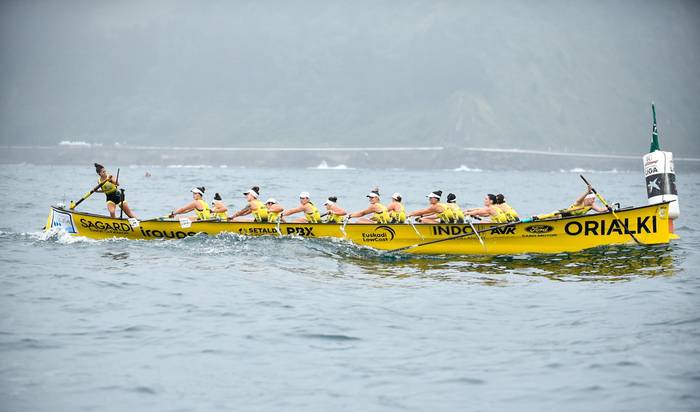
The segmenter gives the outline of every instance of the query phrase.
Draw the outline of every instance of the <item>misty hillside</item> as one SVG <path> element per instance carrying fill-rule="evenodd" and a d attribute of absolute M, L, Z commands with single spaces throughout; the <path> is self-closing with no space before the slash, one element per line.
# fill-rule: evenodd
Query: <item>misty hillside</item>
<path fill-rule="evenodd" d="M 0 4 L 0 144 L 55 144 L 61 140 L 218 146 L 474 146 L 612 153 L 636 153 L 647 147 L 651 128 L 651 100 L 656 101 L 663 147 L 691 156 L 700 156 L 700 3 L 691 1 L 555 2 L 368 1 L 364 2 L 115 2 L 99 1 L 33 2 L 11 1 Z"/>

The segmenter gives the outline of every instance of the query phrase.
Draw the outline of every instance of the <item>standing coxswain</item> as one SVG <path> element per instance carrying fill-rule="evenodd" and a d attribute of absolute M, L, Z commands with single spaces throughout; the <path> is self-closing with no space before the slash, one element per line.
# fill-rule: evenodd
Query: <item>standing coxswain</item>
<path fill-rule="evenodd" d="M 101 186 L 95 192 L 103 192 L 106 196 L 107 207 L 111 217 L 116 219 L 116 207 L 118 206 L 126 213 L 128 217 L 132 218 L 136 217 L 128 206 L 128 202 L 124 201 L 118 189 L 119 183 L 115 177 L 108 174 L 104 166 L 95 162 L 96 173 L 99 175 L 98 182 Z"/>

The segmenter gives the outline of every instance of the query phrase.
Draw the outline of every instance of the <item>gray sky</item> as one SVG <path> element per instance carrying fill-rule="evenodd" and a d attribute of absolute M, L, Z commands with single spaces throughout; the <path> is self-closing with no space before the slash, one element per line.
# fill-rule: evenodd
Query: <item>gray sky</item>
<path fill-rule="evenodd" d="M 577 1 L 504 2 L 424 1 L 308 2 L 152 1 L 5 1 L 0 4 L 0 144 L 55 144 L 62 140 L 168 145 L 251 146 L 362 146 L 413 145 L 474 146 L 610 153 L 637 153 L 649 144 L 651 124 L 650 101 L 656 101 L 663 148 L 697 157 L 700 153 L 700 2 L 682 1 L 581 2 Z"/>

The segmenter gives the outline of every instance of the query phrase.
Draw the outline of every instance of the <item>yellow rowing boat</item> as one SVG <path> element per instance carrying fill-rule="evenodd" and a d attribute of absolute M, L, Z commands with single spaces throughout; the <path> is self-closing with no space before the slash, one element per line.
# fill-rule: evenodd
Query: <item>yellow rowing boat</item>
<path fill-rule="evenodd" d="M 224 233 L 232 233 L 247 236 L 297 236 L 311 238 L 344 238 L 359 245 L 387 251 L 397 251 L 422 254 L 503 254 L 571 252 L 600 246 L 638 242 L 645 245 L 664 244 L 678 237 L 669 231 L 669 202 L 619 210 L 612 212 L 564 218 L 504 224 L 488 223 L 473 224 L 476 234 L 469 224 L 351 224 L 264 223 L 216 221 L 163 220 L 159 219 L 138 221 L 134 219 L 121 219 L 79 212 L 61 207 L 51 207 L 45 230 L 62 230 L 72 235 L 95 239 L 122 238 L 148 240 L 155 239 L 180 239 L 199 234 L 214 236 Z"/>

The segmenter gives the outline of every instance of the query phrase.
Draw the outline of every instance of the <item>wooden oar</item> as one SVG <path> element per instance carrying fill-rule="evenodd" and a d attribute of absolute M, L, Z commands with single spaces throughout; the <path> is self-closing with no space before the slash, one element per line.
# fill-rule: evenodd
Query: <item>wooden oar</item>
<path fill-rule="evenodd" d="M 408 221 L 416 233 L 422 240 L 424 239 L 423 235 L 419 232 L 411 218 L 408 218 Z"/>
<path fill-rule="evenodd" d="M 471 223 L 471 218 L 466 218 L 466 219 L 470 226 L 472 230 L 476 235 L 484 250 L 486 250 L 486 248 L 485 244 L 483 240 L 475 228 L 472 222 Z"/>
<path fill-rule="evenodd" d="M 626 222 L 620 219 L 619 218 L 613 209 L 605 200 L 587 180 L 584 176 L 580 175 L 581 179 L 582 179 L 601 202 L 612 214 L 615 219 L 622 225 L 626 233 L 630 235 L 635 242 L 640 245 L 646 244 L 637 239 L 635 235 L 629 231 Z"/>
<path fill-rule="evenodd" d="M 387 250 L 388 253 L 395 252 L 399 252 L 412 249 L 423 246 L 457 239 L 473 235 L 477 235 L 481 233 L 493 230 L 499 228 L 514 226 L 515 225 L 523 222 L 510 222 L 508 223 L 491 226 L 488 228 L 468 233 L 440 239 L 430 241 L 416 244 L 395 249 Z"/>
<path fill-rule="evenodd" d="M 106 180 L 100 183 L 91 190 L 84 195 L 83 196 L 79 201 L 75 202 L 71 201 L 70 206 L 69 205 L 70 210 L 74 210 L 77 206 L 89 197 L 98 190 L 106 183 L 111 180 L 111 176 L 109 176 Z M 119 174 L 119 170 L 118 168 L 118 172 Z"/>

